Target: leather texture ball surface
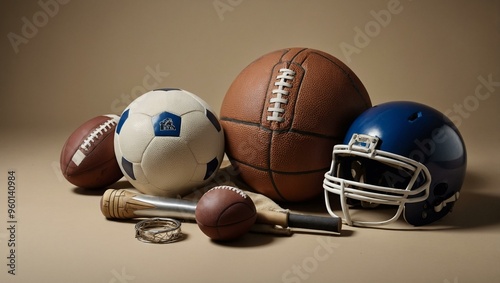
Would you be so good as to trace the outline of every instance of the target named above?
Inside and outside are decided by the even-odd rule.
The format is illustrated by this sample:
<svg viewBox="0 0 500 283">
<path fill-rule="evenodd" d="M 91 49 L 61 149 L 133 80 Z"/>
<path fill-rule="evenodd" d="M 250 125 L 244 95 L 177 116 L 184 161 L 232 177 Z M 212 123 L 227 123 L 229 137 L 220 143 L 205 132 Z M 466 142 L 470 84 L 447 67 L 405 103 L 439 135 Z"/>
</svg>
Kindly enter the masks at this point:
<svg viewBox="0 0 500 283">
<path fill-rule="evenodd" d="M 232 164 L 239 170 L 241 179 L 254 190 L 278 201 L 300 202 L 318 196 L 323 192 L 322 181 L 331 164 L 333 146 L 342 142 L 349 127 L 356 117 L 371 106 L 371 101 L 365 88 L 354 72 L 334 56 L 318 50 L 306 48 L 289 48 L 275 51 L 262 56 L 244 68 L 231 84 L 225 96 L 221 107 L 220 118 L 226 137 L 226 153 Z"/>
<path fill-rule="evenodd" d="M 257 215 L 256 208 L 250 197 L 241 190 L 233 187 L 225 186 L 218 186 L 210 190 L 203 195 L 198 202 L 196 207 L 195 214 L 196 222 L 203 233 L 213 240 L 224 241 L 237 239 L 246 233 L 255 222 Z"/>
<path fill-rule="evenodd" d="M 68 138 L 62 149 L 60 159 L 60 167 L 65 178 L 71 183 L 76 186 L 89 189 L 98 188 L 102 188 L 112 184 L 120 179 L 123 175 L 119 167 L 115 157 L 114 146 L 114 134 L 115 128 L 119 119 L 118 115 L 103 115 L 92 118 L 76 129 Z"/>
</svg>

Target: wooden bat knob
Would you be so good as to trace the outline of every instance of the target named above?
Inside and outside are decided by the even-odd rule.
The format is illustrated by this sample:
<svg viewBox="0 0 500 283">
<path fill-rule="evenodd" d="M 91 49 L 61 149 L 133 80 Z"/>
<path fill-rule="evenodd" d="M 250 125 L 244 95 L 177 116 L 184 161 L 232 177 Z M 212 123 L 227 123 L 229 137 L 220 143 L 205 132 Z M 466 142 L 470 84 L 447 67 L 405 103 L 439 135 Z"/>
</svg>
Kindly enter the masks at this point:
<svg viewBox="0 0 500 283">
<path fill-rule="evenodd" d="M 103 195 L 100 202 L 101 210 L 102 214 L 107 218 L 122 219 L 128 219 L 136 217 L 134 211 L 142 209 L 153 208 L 156 206 L 141 201 L 133 198 L 139 194 L 124 190 L 108 189 Z"/>
</svg>

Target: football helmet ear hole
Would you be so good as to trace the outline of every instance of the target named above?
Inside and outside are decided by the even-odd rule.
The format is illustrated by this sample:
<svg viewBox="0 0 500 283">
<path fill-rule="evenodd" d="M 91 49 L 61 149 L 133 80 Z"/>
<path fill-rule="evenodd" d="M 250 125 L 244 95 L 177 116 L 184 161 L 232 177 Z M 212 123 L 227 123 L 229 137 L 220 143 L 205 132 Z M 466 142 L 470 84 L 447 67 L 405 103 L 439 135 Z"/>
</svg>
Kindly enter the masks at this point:
<svg viewBox="0 0 500 283">
<path fill-rule="evenodd" d="M 433 192 L 434 196 L 441 196 L 445 195 L 448 189 L 448 184 L 446 183 L 438 183 L 434 188 Z"/>
<path fill-rule="evenodd" d="M 419 112 L 415 112 L 411 114 L 408 118 L 409 123 L 410 122 L 413 122 L 417 120 L 418 118 L 422 117 L 422 112 L 418 111 Z"/>
</svg>

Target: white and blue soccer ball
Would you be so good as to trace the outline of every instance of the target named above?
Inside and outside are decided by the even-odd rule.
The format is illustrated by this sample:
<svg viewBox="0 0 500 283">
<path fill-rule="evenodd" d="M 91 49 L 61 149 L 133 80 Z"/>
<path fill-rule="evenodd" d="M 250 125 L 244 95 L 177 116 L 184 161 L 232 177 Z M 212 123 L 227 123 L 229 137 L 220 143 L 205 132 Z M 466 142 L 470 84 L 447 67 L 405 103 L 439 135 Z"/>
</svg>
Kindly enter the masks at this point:
<svg viewBox="0 0 500 283">
<path fill-rule="evenodd" d="M 208 104 L 196 95 L 181 89 L 158 89 L 144 94 L 133 101 L 123 112 L 116 128 L 114 139 L 115 154 L 119 165 L 126 178 L 136 189 L 145 194 L 170 197 L 182 196 L 190 192 L 195 188 L 203 185 L 213 178 L 220 166 L 224 153 L 224 136 L 222 128 L 217 117 Z"/>
</svg>

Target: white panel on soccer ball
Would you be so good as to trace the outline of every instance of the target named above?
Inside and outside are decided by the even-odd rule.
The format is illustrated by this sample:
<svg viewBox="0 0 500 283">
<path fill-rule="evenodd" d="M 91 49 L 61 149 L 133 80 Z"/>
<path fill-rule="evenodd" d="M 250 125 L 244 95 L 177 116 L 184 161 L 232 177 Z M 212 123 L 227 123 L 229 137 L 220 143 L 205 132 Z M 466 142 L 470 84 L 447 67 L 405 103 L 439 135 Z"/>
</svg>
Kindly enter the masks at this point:
<svg viewBox="0 0 500 283">
<path fill-rule="evenodd" d="M 213 175 L 208 178 L 205 181 L 204 179 L 207 172 L 207 165 L 205 164 L 199 164 L 196 168 L 196 169 L 191 180 L 191 184 L 194 186 L 197 186 L 202 184 L 206 181 L 210 180 L 213 176 Z"/>
<path fill-rule="evenodd" d="M 173 196 L 177 195 L 180 191 L 188 186 L 186 181 L 191 179 L 197 164 L 190 150 L 181 138 L 173 137 L 155 137 L 144 153 L 143 161 L 141 165 L 148 179 L 150 184 L 164 191 L 164 195 L 168 195 L 168 191 L 172 190 L 177 192 Z"/>
<path fill-rule="evenodd" d="M 130 115 L 129 116 L 123 125 L 118 136 L 118 141 L 122 156 L 126 158 L 129 162 L 136 163 L 141 163 L 143 153 L 154 136 L 153 128 L 151 124 L 151 117 L 144 114 L 136 114 Z"/>
<path fill-rule="evenodd" d="M 179 115 L 179 116 L 189 112 L 196 111 L 204 111 L 205 107 L 198 101 L 200 100 L 195 99 L 184 90 L 172 90 L 167 92 L 164 96 L 165 100 L 164 103 L 171 108 L 175 109 L 175 114 Z"/>
<path fill-rule="evenodd" d="M 133 102 L 130 107 L 133 113 L 144 113 L 153 116 L 168 109 L 168 111 L 179 116 L 183 114 L 194 110 L 198 110 L 202 111 L 204 108 L 202 104 L 182 90 L 171 90 L 167 91 L 161 90 L 155 90 L 144 94 L 141 96 L 142 100 L 137 103 Z"/>
<path fill-rule="evenodd" d="M 165 100 L 163 96 L 159 92 L 151 91 L 144 94 L 130 104 L 129 108 L 131 113 L 140 113 L 152 116 L 160 112 L 164 111 L 165 107 Z"/>
<path fill-rule="evenodd" d="M 213 112 L 210 106 L 211 105 L 209 105 L 203 100 L 198 96 L 188 91 L 183 90 L 184 92 L 185 93 L 192 97 L 192 98 L 200 103 L 203 107 L 203 108 L 208 109 Z"/>
<path fill-rule="evenodd" d="M 181 128 L 181 134 L 184 139 L 188 141 L 188 145 L 199 164 L 204 164 L 216 157 L 220 160 L 222 159 L 224 143 L 223 131 L 218 131 L 206 116 L 205 112 L 196 111 L 188 113 L 182 116 L 183 122 Z"/>
</svg>

